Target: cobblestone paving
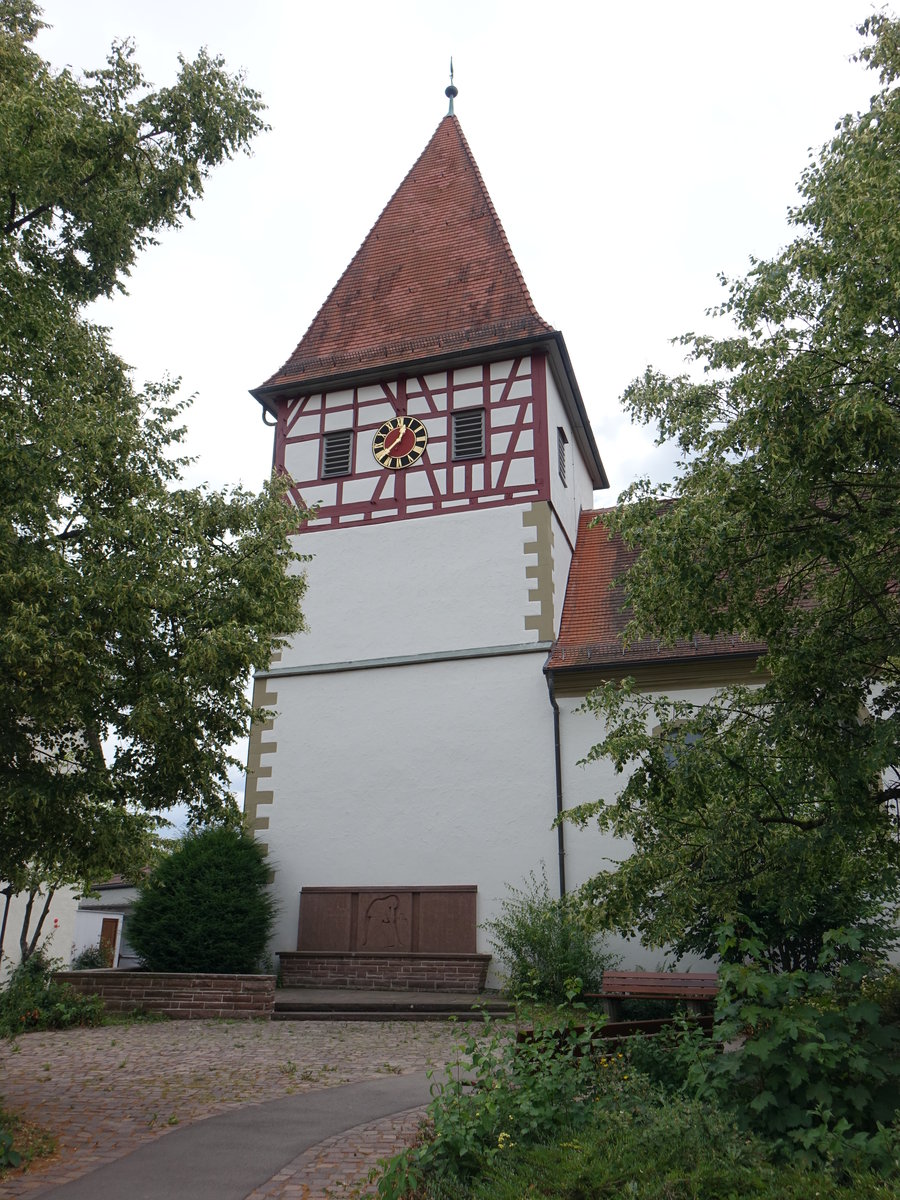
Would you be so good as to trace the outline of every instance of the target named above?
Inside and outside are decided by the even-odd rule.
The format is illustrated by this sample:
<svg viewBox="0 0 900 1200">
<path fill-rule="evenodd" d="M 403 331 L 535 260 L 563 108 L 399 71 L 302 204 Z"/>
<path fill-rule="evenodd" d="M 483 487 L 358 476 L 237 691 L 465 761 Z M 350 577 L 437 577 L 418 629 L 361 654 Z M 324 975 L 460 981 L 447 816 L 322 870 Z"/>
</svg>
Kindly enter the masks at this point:
<svg viewBox="0 0 900 1200">
<path fill-rule="evenodd" d="M 452 1059 L 465 1027 L 437 1022 L 330 1023 L 318 1022 L 197 1021 L 138 1024 L 31 1034 L 0 1044 L 0 1096 L 7 1107 L 16 1109 L 58 1135 L 60 1151 L 50 1163 L 35 1163 L 28 1173 L 0 1181 L 0 1197 L 35 1197 L 180 1126 L 237 1107 L 302 1092 L 419 1070 Z M 313 1200 L 339 1185 L 357 1181 L 415 1130 L 416 1119 L 391 1118 L 311 1149 L 277 1175 L 258 1195 L 269 1200 Z"/>
<path fill-rule="evenodd" d="M 365 1182 L 371 1170 L 382 1160 L 391 1156 L 402 1147 L 413 1143 L 426 1111 L 425 1106 L 388 1117 L 368 1125 L 362 1125 L 326 1140 L 300 1155 L 280 1171 L 266 1184 L 250 1193 L 246 1200 L 356 1200 L 371 1193 Z"/>
</svg>

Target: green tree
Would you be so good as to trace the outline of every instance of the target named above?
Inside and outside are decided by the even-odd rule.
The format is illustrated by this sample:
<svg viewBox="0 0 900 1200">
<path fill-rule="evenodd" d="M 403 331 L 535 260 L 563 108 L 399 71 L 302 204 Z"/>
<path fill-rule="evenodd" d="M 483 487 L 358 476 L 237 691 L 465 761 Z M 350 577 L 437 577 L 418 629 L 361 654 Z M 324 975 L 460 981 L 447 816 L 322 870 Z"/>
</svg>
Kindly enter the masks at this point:
<svg viewBox="0 0 900 1200">
<path fill-rule="evenodd" d="M 775 964 L 814 965 L 823 930 L 834 924 L 889 923 L 898 890 L 900 564 L 900 143 L 900 23 L 878 14 L 859 27 L 867 41 L 858 58 L 879 74 L 880 87 L 866 112 L 845 117 L 800 178 L 800 202 L 788 212 L 795 239 L 772 261 L 753 261 L 747 277 L 726 284 L 727 300 L 713 313 L 734 323 L 726 337 L 687 335 L 681 341 L 700 372 L 671 380 L 649 369 L 624 396 L 634 419 L 658 422 L 660 440 L 675 439 L 684 455 L 675 482 L 665 487 L 635 482 L 607 524 L 642 554 L 626 578 L 635 634 L 672 640 L 725 633 L 768 645 L 758 689 L 732 688 L 707 705 L 654 704 L 633 690 L 607 687 L 589 701 L 608 729 L 592 757 L 609 754 L 631 776 L 620 794 L 576 814 L 636 840 L 634 856 L 616 870 L 593 880 L 593 898 L 608 920 L 639 931 L 652 945 L 671 940 L 678 950 L 709 949 L 722 919 L 745 913 L 763 929 Z"/>
<path fill-rule="evenodd" d="M 801 728 L 785 731 L 782 712 L 767 711 L 762 693 L 729 688 L 716 700 L 700 705 L 640 693 L 634 686 L 611 683 L 589 698 L 588 705 L 606 722 L 607 736 L 588 753 L 587 762 L 610 756 L 627 778 L 614 802 L 586 805 L 569 815 L 582 822 L 596 817 L 604 830 L 632 840 L 633 851 L 616 869 L 596 875 L 584 890 L 601 923 L 656 947 L 669 946 L 676 955 L 716 956 L 721 924 L 730 919 L 743 937 L 758 929 L 766 961 L 781 970 L 816 969 L 828 930 L 849 926 L 859 931 L 863 953 L 876 952 L 891 943 L 893 933 L 884 920 L 899 887 L 894 823 L 882 805 L 843 805 L 837 761 L 822 761 Z"/>
<path fill-rule="evenodd" d="M 150 92 L 127 42 L 114 46 L 104 67 L 78 79 L 70 70 L 54 71 L 31 47 L 41 23 L 33 0 L 0 0 L 0 385 L 0 878 L 19 891 L 40 878 L 52 884 L 89 882 L 135 858 L 157 812 L 184 803 L 196 819 L 217 819 L 230 808 L 228 747 L 245 732 L 253 711 L 244 691 L 250 669 L 266 665 L 274 648 L 303 624 L 299 604 L 305 584 L 287 536 L 299 517 L 284 501 L 284 482 L 273 480 L 258 494 L 185 487 L 180 479 L 187 460 L 178 454 L 185 403 L 169 380 L 138 389 L 102 330 L 84 318 L 84 304 L 121 288 L 135 257 L 160 230 L 187 218 L 210 170 L 243 149 L 263 127 L 260 96 L 205 51 L 181 65 L 174 85 Z"/>
<path fill-rule="evenodd" d="M 258 970 L 265 953 L 275 914 L 274 902 L 268 890 L 269 870 L 262 848 L 240 826 L 229 825 L 188 833 L 171 854 L 163 858 L 142 888 L 128 921 L 128 939 L 149 969 L 161 971 L 193 971 L 251 973 Z"/>
</svg>

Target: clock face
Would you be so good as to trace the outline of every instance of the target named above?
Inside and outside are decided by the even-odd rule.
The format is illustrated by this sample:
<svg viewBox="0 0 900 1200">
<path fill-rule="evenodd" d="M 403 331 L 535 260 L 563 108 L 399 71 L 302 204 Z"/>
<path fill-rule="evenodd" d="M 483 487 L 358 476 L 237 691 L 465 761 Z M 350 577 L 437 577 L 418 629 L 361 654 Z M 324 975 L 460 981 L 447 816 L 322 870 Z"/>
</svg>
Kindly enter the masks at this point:
<svg viewBox="0 0 900 1200">
<path fill-rule="evenodd" d="M 383 423 L 375 433 L 372 446 L 373 455 L 379 464 L 390 470 L 400 470 L 412 465 L 420 459 L 426 448 L 428 437 L 426 427 L 414 417 L 398 416 Z"/>
</svg>

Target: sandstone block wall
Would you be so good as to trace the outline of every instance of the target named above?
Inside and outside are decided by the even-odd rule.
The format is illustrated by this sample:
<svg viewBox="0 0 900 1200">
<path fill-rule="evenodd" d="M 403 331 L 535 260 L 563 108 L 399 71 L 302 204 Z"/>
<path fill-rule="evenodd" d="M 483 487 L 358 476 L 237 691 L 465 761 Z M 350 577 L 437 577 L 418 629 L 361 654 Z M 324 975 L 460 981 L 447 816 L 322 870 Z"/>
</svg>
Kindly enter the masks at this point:
<svg viewBox="0 0 900 1200">
<path fill-rule="evenodd" d="M 175 1019 L 232 1018 L 270 1018 L 274 1007 L 275 975 L 179 973 L 109 970 L 61 971 L 55 977 L 83 994 L 99 996 L 108 1012 L 115 1013 L 131 1012 L 136 1010 L 164 1014 Z"/>
<path fill-rule="evenodd" d="M 366 989 L 440 991 L 477 993 L 484 989 L 490 954 L 368 953 L 313 951 L 288 951 L 279 953 L 284 987 L 359 988 Z"/>
</svg>

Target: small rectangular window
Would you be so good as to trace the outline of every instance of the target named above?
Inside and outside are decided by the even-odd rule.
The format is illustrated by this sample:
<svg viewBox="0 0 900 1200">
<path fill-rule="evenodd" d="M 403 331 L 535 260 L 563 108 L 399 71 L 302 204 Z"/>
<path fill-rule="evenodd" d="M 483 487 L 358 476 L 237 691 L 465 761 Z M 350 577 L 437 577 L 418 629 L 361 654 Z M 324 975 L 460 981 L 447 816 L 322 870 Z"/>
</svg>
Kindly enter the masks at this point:
<svg viewBox="0 0 900 1200">
<path fill-rule="evenodd" d="M 461 459 L 483 457 L 485 452 L 485 414 L 483 409 L 465 409 L 452 414 L 452 459 Z"/>
<path fill-rule="evenodd" d="M 658 726 L 652 730 L 652 736 L 665 739 L 664 755 L 668 766 L 674 768 L 685 750 L 703 741 L 703 735 L 695 731 L 682 732 L 680 727 L 686 723 L 681 720 L 673 720 L 668 727 Z"/>
<path fill-rule="evenodd" d="M 559 477 L 565 487 L 567 485 L 567 453 L 566 449 L 568 442 L 564 429 L 558 426 L 557 435 L 558 461 L 558 467 Z"/>
<path fill-rule="evenodd" d="M 322 478 L 351 474 L 353 440 L 353 432 L 349 430 L 325 433 L 324 438 L 322 465 Z"/>
</svg>

